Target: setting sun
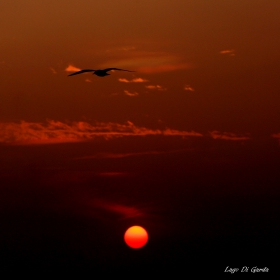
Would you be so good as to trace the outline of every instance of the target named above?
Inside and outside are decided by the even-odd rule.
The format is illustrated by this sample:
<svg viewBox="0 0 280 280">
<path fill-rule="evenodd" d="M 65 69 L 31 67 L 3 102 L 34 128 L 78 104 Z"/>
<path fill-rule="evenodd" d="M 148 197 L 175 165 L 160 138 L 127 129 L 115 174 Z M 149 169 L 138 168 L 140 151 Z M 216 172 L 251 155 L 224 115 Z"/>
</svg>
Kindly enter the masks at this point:
<svg viewBox="0 0 280 280">
<path fill-rule="evenodd" d="M 132 248 L 135 249 L 141 248 L 142 247 L 147 243 L 148 239 L 148 234 L 146 230 L 143 227 L 139 226 L 133 226 L 129 228 L 128 228 L 124 235 L 124 239 L 127 245 Z"/>
</svg>

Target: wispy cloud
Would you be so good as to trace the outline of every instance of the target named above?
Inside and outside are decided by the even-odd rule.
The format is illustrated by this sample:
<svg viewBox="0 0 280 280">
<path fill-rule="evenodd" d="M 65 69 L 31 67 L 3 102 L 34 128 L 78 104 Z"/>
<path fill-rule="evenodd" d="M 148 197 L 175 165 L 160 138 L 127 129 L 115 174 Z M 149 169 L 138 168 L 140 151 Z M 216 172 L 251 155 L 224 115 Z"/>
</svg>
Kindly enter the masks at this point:
<svg viewBox="0 0 280 280">
<path fill-rule="evenodd" d="M 232 56 L 235 56 L 236 52 L 234 49 L 226 49 L 228 50 L 224 50 L 220 51 L 220 54 Z"/>
<path fill-rule="evenodd" d="M 121 216 L 121 219 L 125 219 L 137 217 L 142 216 L 146 215 L 145 214 L 143 211 L 133 206 L 129 206 L 117 203 L 107 201 L 100 199 L 94 199 L 91 203 L 94 207 L 117 214 L 117 215 Z"/>
<path fill-rule="evenodd" d="M 119 82 L 129 83 L 130 81 L 124 78 L 119 78 L 119 80 L 118 78 Z"/>
<path fill-rule="evenodd" d="M 194 92 L 195 91 L 194 88 L 190 87 L 192 86 L 187 85 L 183 88 L 185 89 L 183 90 L 190 91 Z"/>
<path fill-rule="evenodd" d="M 250 140 L 251 138 L 249 136 L 245 135 L 238 135 L 234 133 L 226 132 L 213 131 L 209 133 L 213 139 L 217 139 L 228 140 L 237 141 Z"/>
<path fill-rule="evenodd" d="M 129 92 L 128 90 L 124 90 L 125 95 L 133 97 L 136 96 L 140 95 L 136 92 Z"/>
<path fill-rule="evenodd" d="M 134 50 L 137 48 L 134 46 L 123 46 L 121 47 L 113 48 L 105 50 L 107 51 L 105 52 L 113 53 L 117 53 L 121 51 L 121 52 L 125 52 Z"/>
<path fill-rule="evenodd" d="M 165 91 L 168 90 L 160 85 L 148 85 L 144 87 L 148 88 L 146 89 L 157 90 L 161 91 Z"/>
<path fill-rule="evenodd" d="M 188 136 L 201 137 L 204 135 L 198 132 L 192 131 L 181 131 L 168 128 L 166 128 L 163 132 L 164 135 L 169 136 L 167 135 L 180 136 L 184 136 L 182 137 L 186 136 L 186 137 Z"/>
<path fill-rule="evenodd" d="M 270 136 L 273 138 L 274 138 L 278 139 L 279 143 L 280 146 L 280 133 L 275 133 Z"/>
<path fill-rule="evenodd" d="M 130 173 L 126 172 L 100 172 L 96 175 L 103 177 L 126 177 L 130 175 Z M 80 158 L 78 159 L 83 159 L 90 158 L 90 155 L 89 157 Z M 95 158 L 97 158 L 96 156 Z"/>
<path fill-rule="evenodd" d="M 57 74 L 57 72 L 53 67 L 49 67 L 49 68 L 53 74 Z"/>
<path fill-rule="evenodd" d="M 140 72 L 147 73 L 152 73 L 169 72 L 179 70 L 188 69 L 192 68 L 192 66 L 191 64 L 183 63 L 164 63 L 160 65 L 148 66 L 142 66 L 138 68 L 139 73 Z M 147 60 L 147 65 L 149 65 L 148 62 Z"/>
<path fill-rule="evenodd" d="M 115 65 L 121 67 L 125 67 L 129 69 L 137 70 L 138 72 L 147 73 L 151 73 L 166 72 L 184 69 L 188 69 L 193 68 L 193 64 L 185 62 L 183 58 L 164 52 L 139 51 L 139 50 L 130 49 L 126 54 L 126 57 L 124 57 L 123 53 L 120 59 L 116 58 L 106 62 L 101 67 L 108 67 L 108 65 Z"/>
<path fill-rule="evenodd" d="M 141 78 L 135 78 L 131 80 L 130 80 L 123 78 L 119 78 L 119 80 L 118 78 L 119 82 L 130 83 L 141 83 L 148 82 L 148 80 Z"/>
<path fill-rule="evenodd" d="M 176 150 L 154 151 L 135 152 L 117 153 L 99 153 L 92 155 L 88 155 L 80 157 L 74 158 L 74 160 L 94 159 L 104 159 L 108 158 L 113 159 L 131 157 L 135 157 L 149 155 L 154 155 L 165 154 L 176 153 L 181 152 L 186 150 L 184 149 L 178 149 Z M 104 172 L 106 173 L 102 173 L 98 174 L 101 176 L 128 176 L 129 174 L 130 173 L 116 172 Z M 202 135 L 197 135 L 200 136 Z"/>
<path fill-rule="evenodd" d="M 214 139 L 230 140 L 237 141 L 250 140 L 251 138 L 247 134 L 243 135 L 227 132 L 211 131 L 208 135 L 193 131 L 178 130 L 169 128 L 161 129 L 152 129 L 145 127 L 140 127 L 129 121 L 124 124 L 108 122 L 96 122 L 92 124 L 83 121 L 67 123 L 53 120 L 49 120 L 44 123 L 28 122 L 22 121 L 19 123 L 0 123 L 0 143 L 25 145 L 46 144 L 69 142 L 75 142 L 90 141 L 98 137 L 106 139 L 121 137 L 146 136 L 153 135 L 188 137 L 198 137 L 209 136 Z M 280 133 L 271 136 L 275 138 L 280 138 Z"/>
<path fill-rule="evenodd" d="M 280 133 L 277 133 L 270 135 L 274 138 L 279 138 L 280 140 Z"/>
<path fill-rule="evenodd" d="M 71 64 L 69 64 L 68 67 L 65 68 L 65 71 L 68 72 L 74 72 L 82 70 L 80 69 L 82 68 L 77 68 L 77 67 Z"/>
<path fill-rule="evenodd" d="M 179 136 L 183 137 L 192 136 L 203 136 L 202 134 L 192 131 L 191 132 L 171 129 L 169 128 L 156 130 L 137 126 L 128 120 L 125 124 L 113 123 L 107 123 L 97 122 L 93 124 L 85 122 L 79 122 L 65 123 L 53 120 L 49 120 L 45 123 L 35 123 L 22 121 L 19 123 L 0 123 L 0 143 L 21 144 L 46 144 L 66 142 L 74 142 L 89 141 L 97 137 L 102 137 L 106 139 L 119 137 L 155 135 L 172 136 Z"/>
</svg>

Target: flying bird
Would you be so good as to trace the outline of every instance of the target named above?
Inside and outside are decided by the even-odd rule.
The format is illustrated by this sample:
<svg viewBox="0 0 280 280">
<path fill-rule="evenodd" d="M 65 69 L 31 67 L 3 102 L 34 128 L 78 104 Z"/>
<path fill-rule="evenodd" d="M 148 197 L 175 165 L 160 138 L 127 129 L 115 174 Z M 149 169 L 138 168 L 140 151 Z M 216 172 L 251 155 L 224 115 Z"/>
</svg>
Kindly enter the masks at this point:
<svg viewBox="0 0 280 280">
<path fill-rule="evenodd" d="M 81 70 L 68 75 L 69 76 L 71 76 L 84 73 L 87 72 L 93 72 L 93 74 L 98 75 L 96 76 L 103 77 L 109 75 L 111 75 L 106 72 L 113 70 L 124 71 L 130 72 L 134 72 L 136 71 L 124 70 L 126 69 L 112 68 L 108 68 L 100 70 L 87 69 Z"/>
</svg>

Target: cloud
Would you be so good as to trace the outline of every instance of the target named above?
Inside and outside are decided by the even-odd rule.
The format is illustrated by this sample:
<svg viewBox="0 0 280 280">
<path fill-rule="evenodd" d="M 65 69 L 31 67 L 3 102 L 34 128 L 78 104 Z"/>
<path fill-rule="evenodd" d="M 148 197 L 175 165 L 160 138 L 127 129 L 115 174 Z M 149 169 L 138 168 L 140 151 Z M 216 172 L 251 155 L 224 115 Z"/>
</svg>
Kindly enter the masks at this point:
<svg viewBox="0 0 280 280">
<path fill-rule="evenodd" d="M 120 52 L 126 52 L 135 50 L 137 48 L 134 46 L 122 46 L 124 47 L 120 47 L 108 49 L 105 51 L 110 53 L 114 52 L 112 53 L 116 52 L 115 53 L 122 51 Z"/>
<path fill-rule="evenodd" d="M 49 68 L 52 72 L 53 74 L 57 74 L 57 72 L 53 67 L 49 67 Z"/>
<path fill-rule="evenodd" d="M 133 46 L 124 46 L 126 47 L 121 47 L 120 50 L 125 51 L 129 51 L 134 50 L 137 48 Z"/>
<path fill-rule="evenodd" d="M 164 135 L 169 136 L 167 135 L 177 136 L 181 136 L 185 137 L 189 136 L 202 137 L 203 135 L 203 134 L 193 131 L 182 131 L 166 128 L 163 132 Z"/>
<path fill-rule="evenodd" d="M 213 139 L 217 139 L 228 140 L 237 141 L 250 140 L 250 137 L 242 135 L 238 135 L 233 133 L 227 132 L 211 131 L 210 134 Z"/>
<path fill-rule="evenodd" d="M 280 133 L 274 133 L 276 134 L 272 134 L 271 137 L 274 138 L 278 139 L 279 143 L 280 146 Z"/>
<path fill-rule="evenodd" d="M 274 138 L 279 138 L 280 140 L 280 133 L 277 133 L 270 135 Z"/>
<path fill-rule="evenodd" d="M 163 86 L 157 85 L 146 85 L 148 86 L 144 86 L 148 89 L 154 90 L 155 89 L 161 91 L 165 91 L 168 89 L 161 87 Z"/>
<path fill-rule="evenodd" d="M 93 124 L 85 122 L 80 122 L 64 123 L 59 121 L 49 120 L 45 123 L 35 123 L 22 121 L 19 123 L 0 123 L 0 143 L 15 144 L 25 145 L 46 144 L 69 142 L 74 142 L 89 141 L 99 137 L 107 139 L 123 137 L 157 135 L 170 136 L 179 136 L 183 137 L 192 136 L 202 136 L 202 134 L 192 131 L 191 132 L 171 129 L 170 128 L 160 129 L 152 129 L 137 126 L 129 121 L 123 124 L 108 122 L 110 123 L 97 122 Z"/>
<path fill-rule="evenodd" d="M 93 140 L 101 137 L 108 140 L 112 138 L 125 137 L 142 136 L 159 135 L 169 137 L 173 136 L 186 137 L 199 137 L 208 136 L 195 131 L 178 130 L 169 128 L 161 129 L 152 129 L 145 127 L 140 127 L 129 121 L 123 124 L 110 122 L 96 122 L 92 124 L 84 121 L 67 123 L 53 120 L 48 120 L 44 123 L 27 122 L 23 121 L 19 123 L 0 123 L 0 143 L 19 145 L 25 145 L 46 144 L 72 142 L 92 141 Z M 250 140 L 251 138 L 247 135 L 240 135 L 230 132 L 211 131 L 208 135 L 214 139 L 230 140 L 237 141 Z M 275 138 L 280 138 L 280 133 L 271 135 Z"/>
<path fill-rule="evenodd" d="M 119 78 L 119 80 L 118 78 L 119 82 L 130 83 L 141 83 L 148 82 L 148 80 L 140 78 L 135 78 L 131 80 L 130 80 L 123 78 Z"/>
<path fill-rule="evenodd" d="M 195 91 L 191 86 L 187 85 L 184 87 L 184 90 L 189 91 L 193 91 L 191 92 Z"/>
<path fill-rule="evenodd" d="M 220 51 L 220 55 L 221 54 L 232 56 L 235 56 L 236 51 L 233 49 L 227 49 L 229 50 L 224 50 Z"/>
<path fill-rule="evenodd" d="M 99 153 L 94 155 L 90 155 L 74 158 L 74 160 L 94 159 L 104 159 L 108 158 L 113 159 L 131 157 L 135 157 L 148 155 L 152 155 L 167 154 L 181 152 L 186 150 L 184 149 L 176 149 L 178 150 L 153 151 L 137 152 L 117 153 Z M 97 174 L 100 176 L 126 176 L 131 175 L 130 173 L 118 172 L 105 172 Z"/>
<path fill-rule="evenodd" d="M 120 82 L 129 83 L 130 81 L 124 78 L 120 78 L 118 79 Z"/>
<path fill-rule="evenodd" d="M 70 64 L 69 63 L 68 67 L 65 68 L 65 71 L 68 72 L 74 72 L 82 70 L 81 69 L 74 66 Z"/>
<path fill-rule="evenodd" d="M 131 97 L 136 96 L 140 95 L 136 92 L 133 93 L 128 91 L 129 90 L 124 90 L 124 92 L 127 96 L 131 96 Z"/>
<path fill-rule="evenodd" d="M 126 172 L 100 172 L 96 175 L 103 177 L 126 177 L 130 175 L 130 173 Z M 85 157 L 83 158 L 78 158 L 80 159 L 91 158 L 89 157 Z M 97 158 L 96 156 L 95 158 Z"/>
<path fill-rule="evenodd" d="M 184 59 L 178 56 L 163 52 L 157 52 L 143 51 L 133 50 L 133 49 L 125 53 L 126 57 L 122 54 L 120 59 L 116 58 L 106 62 L 101 67 L 108 67 L 108 65 L 116 65 L 116 67 L 123 67 L 127 69 L 136 70 L 143 73 L 152 73 L 167 72 L 179 70 L 184 69 L 189 69 L 194 67 L 194 65 L 190 63 L 183 62 Z"/>
<path fill-rule="evenodd" d="M 94 199 L 91 203 L 94 207 L 99 208 L 106 211 L 112 212 L 122 217 L 121 218 L 121 219 L 125 219 L 137 217 L 142 216 L 146 215 L 145 214 L 144 212 L 137 208 L 132 206 L 128 206 L 121 204 L 107 201 L 100 199 Z"/>
<path fill-rule="evenodd" d="M 172 63 L 174 64 L 169 63 L 168 65 L 166 62 L 166 64 L 151 66 L 143 66 L 138 68 L 139 73 L 140 72 L 147 73 L 153 73 L 168 72 L 185 69 L 189 69 L 193 67 L 189 64 L 185 63 Z"/>
</svg>

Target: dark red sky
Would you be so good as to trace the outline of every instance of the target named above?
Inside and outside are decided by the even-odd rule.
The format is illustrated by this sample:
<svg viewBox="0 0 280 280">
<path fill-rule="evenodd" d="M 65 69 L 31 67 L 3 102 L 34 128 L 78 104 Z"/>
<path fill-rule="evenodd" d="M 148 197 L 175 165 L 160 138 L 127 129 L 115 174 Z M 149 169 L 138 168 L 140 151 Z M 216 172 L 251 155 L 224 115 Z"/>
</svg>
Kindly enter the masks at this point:
<svg viewBox="0 0 280 280">
<path fill-rule="evenodd" d="M 275 240 L 279 233 L 277 222 L 279 215 L 278 196 L 279 174 L 280 102 L 279 59 L 280 1 L 274 0 L 161 1 L 153 0 L 145 1 L 113 0 L 95 1 L 85 0 L 14 1 L 0 3 L 1 32 L 0 55 L 0 139 L 1 221 L 3 230 L 1 236 L 2 259 L 8 265 L 27 265 L 99 268 L 151 266 L 188 268 L 207 266 L 220 273 L 228 266 L 266 266 L 273 268 L 272 259 L 263 257 L 273 253 L 280 246 Z M 125 229 L 132 224 L 144 225 L 150 234 L 150 239 L 146 247 L 136 252 L 126 247 L 122 239 Z M 115 66 L 137 72 L 111 72 L 110 76 L 100 78 L 90 73 L 68 77 L 73 71 L 86 68 L 99 69 Z M 232 254 L 241 252 L 242 256 L 236 264 Z M 217 252 L 212 266 L 213 251 Z"/>
<path fill-rule="evenodd" d="M 244 133 L 254 133 L 260 135 L 268 135 L 279 132 L 279 35 L 278 37 L 280 1 L 227 1 L 143 1 L 136 3 L 129 1 L 64 1 L 60 0 L 43 3 L 31 1 L 14 1 L 1 4 L 1 32 L 2 36 L 0 48 L 1 109 L 0 122 L 24 121 L 33 122 L 44 122 L 48 119 L 58 121 L 99 121 L 123 123 L 129 121 L 141 126 L 154 127 L 161 125 L 176 129 L 193 130 L 202 132 L 216 130 L 223 132 Z M 69 67 L 84 68 L 120 67 L 138 71 L 135 73 L 118 72 L 102 79 L 87 73 L 81 76 L 67 77 Z"/>
</svg>

